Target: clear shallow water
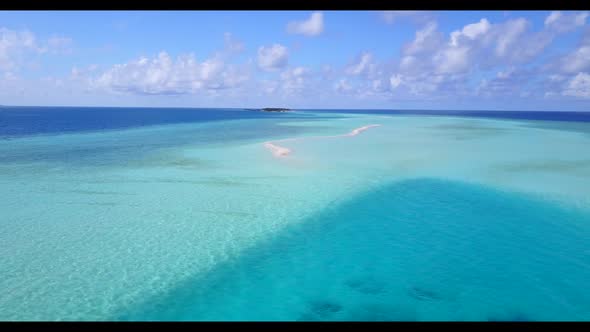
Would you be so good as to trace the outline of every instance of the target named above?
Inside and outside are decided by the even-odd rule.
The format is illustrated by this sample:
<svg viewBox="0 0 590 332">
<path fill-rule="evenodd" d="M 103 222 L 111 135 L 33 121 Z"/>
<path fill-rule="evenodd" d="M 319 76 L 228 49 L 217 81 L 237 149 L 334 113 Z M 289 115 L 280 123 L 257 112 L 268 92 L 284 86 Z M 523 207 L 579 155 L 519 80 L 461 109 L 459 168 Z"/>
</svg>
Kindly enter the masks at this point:
<svg viewBox="0 0 590 332">
<path fill-rule="evenodd" d="M 136 320 L 431 320 L 587 320 L 589 296 L 579 289 L 590 281 L 590 253 L 587 246 L 588 232 L 575 224 L 579 222 L 590 223 L 590 215 L 565 209 L 544 202 L 465 183 L 424 178 L 404 181 L 378 188 L 328 208 L 300 224 L 288 228 L 275 237 L 245 252 L 239 257 L 220 266 L 203 278 L 189 279 L 165 295 L 148 300 L 133 311 L 118 318 Z"/>
<path fill-rule="evenodd" d="M 13 131 L 13 118 L 0 111 L 6 129 L 0 142 L 0 287 L 5 290 L 0 298 L 0 320 L 499 320 L 590 320 L 589 265 L 590 207 L 590 127 L 585 122 L 541 121 L 415 115 L 300 112 L 288 114 L 269 114 L 232 110 L 230 118 L 209 114 L 219 110 L 202 110 L 179 122 L 175 109 L 160 123 L 111 126 L 106 130 L 74 125 L 68 130 Z M 283 143 L 293 152 L 285 158 L 274 158 L 262 142 L 291 137 L 304 138 Z M 308 139 L 304 137 L 343 134 L 372 123 L 382 124 L 353 137 Z M 117 112 L 103 115 L 117 123 Z M 53 118 L 50 113 L 43 113 L 38 122 Z"/>
</svg>

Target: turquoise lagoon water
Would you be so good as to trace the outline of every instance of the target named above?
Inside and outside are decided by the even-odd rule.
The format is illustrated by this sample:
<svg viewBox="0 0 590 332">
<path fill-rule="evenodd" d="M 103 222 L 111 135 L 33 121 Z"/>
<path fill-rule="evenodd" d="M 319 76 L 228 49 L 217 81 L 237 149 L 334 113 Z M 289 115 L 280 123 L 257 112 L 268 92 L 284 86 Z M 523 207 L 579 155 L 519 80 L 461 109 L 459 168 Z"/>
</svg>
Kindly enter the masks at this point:
<svg viewBox="0 0 590 332">
<path fill-rule="evenodd" d="M 0 320 L 358 320 L 363 321 L 386 320 L 590 320 L 590 123 L 577 122 L 398 114 L 325 113 L 309 111 L 268 115 L 196 116 L 177 121 L 151 120 L 135 126 L 131 119 L 107 130 L 91 126 L 81 129 L 65 120 L 58 129 L 26 130 L 26 121 L 0 140 Z M 275 157 L 263 144 L 268 141 L 292 150 L 288 156 Z M 337 136 L 370 124 L 381 124 L 354 136 Z"/>
</svg>

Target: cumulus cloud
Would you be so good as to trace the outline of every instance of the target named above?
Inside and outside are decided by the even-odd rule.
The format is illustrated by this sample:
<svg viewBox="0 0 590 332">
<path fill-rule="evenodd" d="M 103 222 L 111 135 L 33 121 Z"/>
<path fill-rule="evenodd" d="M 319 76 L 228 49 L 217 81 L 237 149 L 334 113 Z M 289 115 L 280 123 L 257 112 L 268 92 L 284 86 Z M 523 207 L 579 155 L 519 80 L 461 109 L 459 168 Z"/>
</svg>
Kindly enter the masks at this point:
<svg viewBox="0 0 590 332">
<path fill-rule="evenodd" d="M 486 66 L 502 64 L 507 65 L 529 61 L 542 52 L 554 38 L 554 34 L 546 30 L 533 33 L 529 33 L 530 22 L 523 18 L 512 19 L 502 23 L 493 24 L 483 17 L 479 22 L 469 24 L 458 30 L 451 33 L 449 42 L 440 50 L 438 57 L 442 60 L 439 66 L 462 70 L 469 66 Z M 469 62 L 464 66 L 462 62 Z"/>
<path fill-rule="evenodd" d="M 389 61 L 380 62 L 375 59 L 372 53 L 366 51 L 360 53 L 350 61 L 348 65 L 344 66 L 340 72 L 336 75 L 332 75 L 331 80 L 334 91 L 341 94 L 345 94 L 357 98 L 368 98 L 379 97 L 390 90 L 389 81 L 389 74 L 392 69 L 392 63 Z M 343 73 L 346 77 L 342 78 Z"/>
<path fill-rule="evenodd" d="M 546 92 L 546 97 L 571 97 L 588 98 L 588 82 L 590 66 L 590 29 L 587 29 L 574 49 L 542 66 L 540 73 L 544 75 L 543 87 Z"/>
<path fill-rule="evenodd" d="M 577 74 L 578 72 L 583 71 L 590 69 L 590 29 L 588 29 L 575 49 L 557 60 L 556 63 L 557 70 L 563 73 Z"/>
<path fill-rule="evenodd" d="M 466 98 L 488 96 L 542 96 L 541 90 L 551 86 L 556 95 L 581 95 L 583 77 L 574 79 L 573 75 L 590 70 L 590 37 L 590 30 L 579 47 L 562 58 L 558 65 L 563 68 L 557 71 L 562 77 L 560 81 L 544 82 L 547 73 L 541 73 L 534 61 L 560 34 L 585 25 L 586 13 L 551 13 L 546 16 L 546 24 L 539 30 L 533 32 L 531 22 L 521 17 L 509 18 L 499 22 L 493 22 L 484 17 L 456 29 L 447 34 L 440 32 L 434 20 L 425 21 L 416 32 L 414 38 L 402 47 L 400 56 L 391 63 L 376 62 L 371 52 L 363 52 L 341 70 L 348 79 L 331 80 L 335 91 L 355 96 L 388 95 L 392 98 L 409 100 L 417 98 L 433 100 L 441 98 Z M 414 12 L 381 12 L 382 18 L 389 23 L 414 16 Z M 478 77 L 479 83 L 475 81 L 473 77 Z M 490 72 L 496 73 L 490 78 Z M 573 22 L 567 24 L 566 19 Z"/>
<path fill-rule="evenodd" d="M 545 76 L 543 84 L 543 87 L 546 92 L 546 97 L 579 97 L 586 98 L 585 93 L 585 83 L 587 78 L 587 74 L 590 69 L 590 29 L 587 29 L 574 49 L 562 55 L 543 65 L 540 71 Z"/>
<path fill-rule="evenodd" d="M 249 62 L 241 65 L 231 64 L 234 55 L 244 51 L 244 44 L 229 32 L 223 35 L 224 47 L 208 58 L 198 60 L 191 54 L 172 56 L 165 52 L 137 58 L 111 66 L 81 66 L 72 68 L 69 79 L 76 85 L 118 93 L 160 95 L 200 94 L 228 99 L 234 95 L 263 96 L 268 99 L 289 97 L 289 101 L 308 100 L 361 98 L 407 100 L 436 100 L 440 98 L 485 97 L 541 96 L 546 95 L 561 99 L 574 98 L 589 98 L 590 62 L 590 27 L 574 48 L 550 59 L 550 65 L 543 59 L 543 68 L 535 60 L 560 34 L 573 31 L 586 25 L 588 12 L 548 12 L 542 25 L 537 30 L 527 19 L 509 16 L 497 22 L 483 16 L 443 33 L 434 20 L 414 19 L 422 14 L 411 12 L 379 12 L 388 24 L 408 19 L 420 24 L 414 35 L 401 47 L 399 56 L 381 62 L 370 49 L 359 53 L 344 65 L 320 65 L 316 68 L 300 66 L 289 61 L 289 48 L 278 43 L 265 45 L 253 50 Z M 39 42 L 31 32 L 0 29 L 0 82 L 11 82 L 18 78 L 18 69 L 32 63 L 22 56 L 28 54 L 64 54 L 72 51 L 73 40 L 63 36 L 55 36 Z M 288 23 L 289 32 L 315 37 L 323 31 L 323 14 L 316 11 L 302 21 Z M 257 68 L 265 72 L 257 79 L 249 77 Z M 46 79 L 44 83 L 58 85 L 69 81 Z"/>
<path fill-rule="evenodd" d="M 371 53 L 367 52 L 363 52 L 356 60 L 355 62 L 350 65 L 345 69 L 346 73 L 350 75 L 361 76 L 367 76 L 373 72 L 374 72 L 376 65 L 373 61 L 373 57 Z"/>
<path fill-rule="evenodd" d="M 300 66 L 290 69 L 286 70 L 280 75 L 281 81 L 281 87 L 286 95 L 290 95 L 295 94 L 301 92 L 308 87 L 308 78 L 311 77 L 311 70 L 305 67 Z"/>
<path fill-rule="evenodd" d="M 453 31 L 450 36 L 450 43 L 453 47 L 459 45 L 461 39 L 475 40 L 475 39 L 479 38 L 489 32 L 491 28 L 491 25 L 487 19 L 483 18 L 478 22 L 466 25 L 460 30 Z"/>
<path fill-rule="evenodd" d="M 499 57 L 504 57 L 515 44 L 525 31 L 528 25 L 528 21 L 522 17 L 517 19 L 511 20 L 501 25 L 499 25 L 496 32 L 497 38 L 495 50 L 495 55 Z"/>
<path fill-rule="evenodd" d="M 457 81 L 458 77 L 471 69 L 474 52 L 473 44 L 490 29 L 488 21 L 484 19 L 473 24 L 467 25 L 461 29 L 451 33 L 447 39 L 438 31 L 436 22 L 430 22 L 416 32 L 414 39 L 402 48 L 402 54 L 398 66 L 389 77 L 389 83 L 391 90 L 399 93 L 403 91 L 415 95 L 424 95 L 439 91 L 439 85 L 453 81 Z"/>
<path fill-rule="evenodd" d="M 442 34 L 437 31 L 437 26 L 436 22 L 429 22 L 422 28 L 416 31 L 414 40 L 403 47 L 402 50 L 405 55 L 417 55 L 426 52 L 430 52 L 435 50 L 443 44 L 443 38 Z"/>
<path fill-rule="evenodd" d="M 566 96 L 570 96 L 582 98 L 590 98 L 590 74 L 584 72 L 580 72 L 570 80 L 568 82 L 562 94 Z"/>
<path fill-rule="evenodd" d="M 313 12 L 307 20 L 299 21 L 293 21 L 288 23 L 287 27 L 287 31 L 292 34 L 300 34 L 308 36 L 316 36 L 322 33 L 324 28 L 323 15 L 321 12 Z"/>
<path fill-rule="evenodd" d="M 590 45 L 583 45 L 576 49 L 571 53 L 567 55 L 562 59 L 561 64 L 561 68 L 564 72 L 573 73 L 590 68 Z"/>
<path fill-rule="evenodd" d="M 141 57 L 127 63 L 115 65 L 91 80 L 94 88 L 102 88 L 116 92 L 143 94 L 186 94 L 206 90 L 226 89 L 236 87 L 247 79 L 247 75 L 233 66 L 227 65 L 218 58 L 211 58 L 199 63 L 192 54 L 178 56 L 176 59 L 172 59 L 166 52 L 161 52 L 153 58 Z"/>
<path fill-rule="evenodd" d="M 472 49 L 467 46 L 454 46 L 442 49 L 441 51 L 435 54 L 432 60 L 435 66 L 435 73 L 449 74 L 466 72 L 471 68 L 470 55 Z"/>
<path fill-rule="evenodd" d="M 288 62 L 288 51 L 286 47 L 279 44 L 273 44 L 275 45 L 264 47 L 266 46 L 261 46 L 258 50 L 258 67 L 266 71 L 275 71 L 283 68 L 287 66 Z"/>
<path fill-rule="evenodd" d="M 464 72 L 481 67 L 486 67 L 498 65 L 509 65 L 528 61 L 540 54 L 550 41 L 546 34 L 542 33 L 533 34 L 527 33 L 530 23 L 524 18 L 512 19 L 502 23 L 493 24 L 483 17 L 479 22 L 466 25 L 460 30 L 455 31 L 450 34 L 449 42 L 437 51 L 434 57 L 439 72 L 446 73 L 453 73 Z"/>
<path fill-rule="evenodd" d="M 570 14 L 552 13 L 547 16 L 546 23 L 542 30 L 533 32 L 529 21 L 523 18 L 516 18 L 497 23 L 493 23 L 484 18 L 455 30 L 445 37 L 437 28 L 436 22 L 428 22 L 422 28 L 417 30 L 414 39 L 403 47 L 397 66 L 389 75 L 390 88 L 397 91 L 401 89 L 413 94 L 424 94 L 435 93 L 438 97 L 445 92 L 460 93 L 466 92 L 470 84 L 470 78 L 475 72 L 500 67 L 510 68 L 532 62 L 559 34 L 584 24 L 586 17 L 585 13 Z M 521 89 L 527 82 L 535 79 L 535 75 L 525 71 L 515 71 L 509 75 L 505 72 L 498 77 L 483 80 L 477 90 L 478 94 L 504 94 Z M 590 63 L 590 43 L 581 45 L 573 52 L 562 59 L 560 63 L 564 70 L 573 73 L 589 69 Z M 567 28 L 565 18 L 574 20 Z"/>
</svg>

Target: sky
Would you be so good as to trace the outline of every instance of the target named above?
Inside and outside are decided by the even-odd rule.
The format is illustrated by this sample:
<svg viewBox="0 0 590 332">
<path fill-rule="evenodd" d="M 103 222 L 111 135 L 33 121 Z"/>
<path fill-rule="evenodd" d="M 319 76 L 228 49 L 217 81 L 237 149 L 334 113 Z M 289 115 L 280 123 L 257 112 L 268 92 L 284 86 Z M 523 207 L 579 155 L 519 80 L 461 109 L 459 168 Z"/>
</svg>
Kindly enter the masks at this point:
<svg viewBox="0 0 590 332">
<path fill-rule="evenodd" d="M 551 111 L 590 111 L 590 12 L 580 11 L 205 11 L 0 11 L 0 105 L 35 106 L 203 107 L 240 108 L 268 107 L 354 109 L 528 110 Z"/>
</svg>

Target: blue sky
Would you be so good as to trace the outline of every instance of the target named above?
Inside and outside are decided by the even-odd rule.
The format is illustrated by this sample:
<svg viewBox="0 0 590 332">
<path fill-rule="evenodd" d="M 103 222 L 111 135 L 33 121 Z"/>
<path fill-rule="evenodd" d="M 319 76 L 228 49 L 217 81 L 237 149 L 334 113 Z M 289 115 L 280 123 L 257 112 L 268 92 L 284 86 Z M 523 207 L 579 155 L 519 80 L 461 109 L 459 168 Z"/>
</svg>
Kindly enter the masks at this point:
<svg viewBox="0 0 590 332">
<path fill-rule="evenodd" d="M 4 11 L 0 11 L 0 104 L 15 105 L 226 107 L 361 108 L 410 109 L 468 109 L 567 110 L 590 111 L 590 30 L 588 12 L 506 11 L 224 11 Z"/>
</svg>

